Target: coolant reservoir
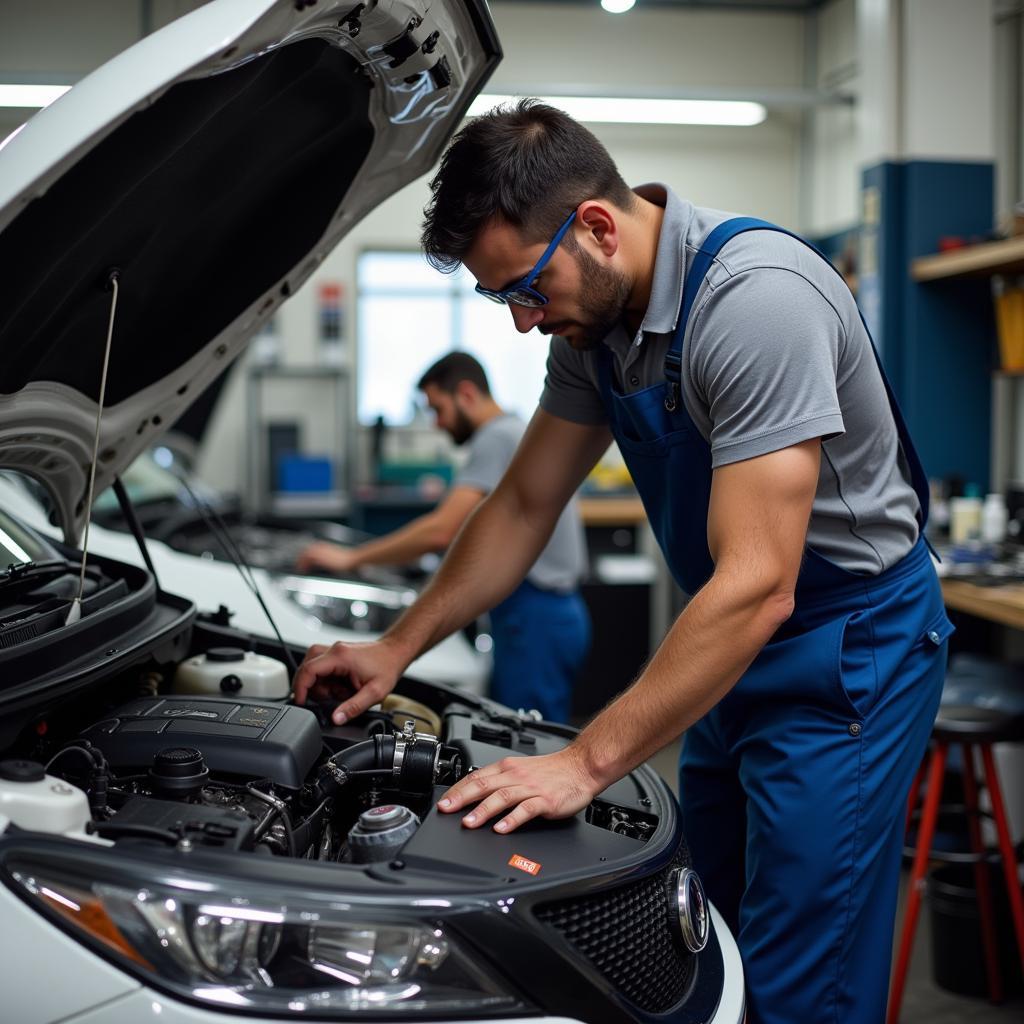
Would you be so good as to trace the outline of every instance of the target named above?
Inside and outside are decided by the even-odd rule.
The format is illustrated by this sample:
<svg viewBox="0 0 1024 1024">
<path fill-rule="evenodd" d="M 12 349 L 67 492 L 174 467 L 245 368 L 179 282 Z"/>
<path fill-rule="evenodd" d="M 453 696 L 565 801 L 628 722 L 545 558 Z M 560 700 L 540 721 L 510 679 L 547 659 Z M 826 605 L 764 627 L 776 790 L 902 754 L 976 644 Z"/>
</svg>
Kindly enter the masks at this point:
<svg viewBox="0 0 1024 1024">
<path fill-rule="evenodd" d="M 290 693 L 288 669 L 282 662 L 263 655 L 233 647 L 219 647 L 185 660 L 179 665 L 173 681 L 172 693 L 179 694 L 233 696 L 264 699 L 287 699 Z"/>
<path fill-rule="evenodd" d="M 420 823 L 419 818 L 405 806 L 393 804 L 376 806 L 361 813 L 357 822 L 348 833 L 348 840 L 353 862 L 364 863 L 388 860 L 397 853 L 416 831 Z"/>
<path fill-rule="evenodd" d="M 54 776 L 46 775 L 43 766 L 33 761 L 21 760 L 0 760 L 0 814 L 22 829 L 58 834 L 83 836 L 85 828 L 91 817 L 87 796 L 82 790 Z"/>
</svg>

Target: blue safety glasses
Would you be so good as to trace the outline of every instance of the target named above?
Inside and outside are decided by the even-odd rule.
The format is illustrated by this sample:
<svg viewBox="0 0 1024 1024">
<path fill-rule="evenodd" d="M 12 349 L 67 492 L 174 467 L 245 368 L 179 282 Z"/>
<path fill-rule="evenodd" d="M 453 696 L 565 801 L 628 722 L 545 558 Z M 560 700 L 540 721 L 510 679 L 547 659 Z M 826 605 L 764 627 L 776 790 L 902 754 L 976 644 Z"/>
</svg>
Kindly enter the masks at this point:
<svg viewBox="0 0 1024 1024">
<path fill-rule="evenodd" d="M 565 221 L 530 272 L 508 288 L 497 290 L 486 289 L 477 283 L 475 291 L 497 303 L 506 304 L 510 303 L 527 307 L 539 307 L 548 304 L 548 298 L 531 285 L 538 278 L 566 233 L 576 215 L 575 209 Z"/>
</svg>

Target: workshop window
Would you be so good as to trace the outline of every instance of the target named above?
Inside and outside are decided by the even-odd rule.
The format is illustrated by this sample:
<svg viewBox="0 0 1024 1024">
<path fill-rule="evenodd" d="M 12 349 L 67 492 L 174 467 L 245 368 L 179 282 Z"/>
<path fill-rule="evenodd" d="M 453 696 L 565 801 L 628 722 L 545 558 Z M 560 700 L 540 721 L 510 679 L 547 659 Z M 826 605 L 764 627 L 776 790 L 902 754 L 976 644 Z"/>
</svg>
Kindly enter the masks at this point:
<svg viewBox="0 0 1024 1024">
<path fill-rule="evenodd" d="M 429 266 L 418 251 L 363 251 L 357 265 L 357 344 L 359 421 L 369 425 L 382 415 L 388 424 L 399 425 L 411 422 L 417 398 L 416 384 L 429 365 L 449 351 L 459 349 L 473 354 L 485 368 L 495 399 L 507 410 L 528 419 L 535 410 L 543 385 L 549 340 L 535 331 L 523 336 L 515 329 L 509 310 L 474 293 L 474 278 L 462 268 L 454 275 L 441 274 Z"/>
</svg>

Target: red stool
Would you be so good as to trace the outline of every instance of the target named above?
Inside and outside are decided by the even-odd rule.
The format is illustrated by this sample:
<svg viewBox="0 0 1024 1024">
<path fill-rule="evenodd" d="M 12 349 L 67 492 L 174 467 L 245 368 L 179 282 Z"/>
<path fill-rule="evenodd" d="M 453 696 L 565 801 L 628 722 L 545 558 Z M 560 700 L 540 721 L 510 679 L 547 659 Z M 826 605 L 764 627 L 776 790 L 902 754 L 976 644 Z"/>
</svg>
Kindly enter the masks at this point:
<svg viewBox="0 0 1024 1024">
<path fill-rule="evenodd" d="M 921 782 L 928 775 L 897 962 L 890 991 L 887 1024 L 897 1024 L 925 882 L 925 874 L 929 859 L 972 862 L 974 867 L 989 992 L 992 1002 L 1002 1001 L 1002 982 L 999 971 L 991 887 L 987 864 L 988 856 L 982 844 L 974 751 L 980 750 L 985 772 L 985 783 L 989 793 L 1019 953 L 1024 967 L 1024 905 L 1015 852 L 1010 834 L 992 751 L 992 743 L 1024 740 L 1024 716 L 969 706 L 941 707 L 932 732 L 933 747 L 916 775 L 908 798 L 907 821 L 908 828 L 914 815 Z M 948 751 L 952 743 L 961 743 L 963 755 L 964 806 L 971 846 L 970 854 L 932 854 L 930 849 L 938 816 Z"/>
</svg>

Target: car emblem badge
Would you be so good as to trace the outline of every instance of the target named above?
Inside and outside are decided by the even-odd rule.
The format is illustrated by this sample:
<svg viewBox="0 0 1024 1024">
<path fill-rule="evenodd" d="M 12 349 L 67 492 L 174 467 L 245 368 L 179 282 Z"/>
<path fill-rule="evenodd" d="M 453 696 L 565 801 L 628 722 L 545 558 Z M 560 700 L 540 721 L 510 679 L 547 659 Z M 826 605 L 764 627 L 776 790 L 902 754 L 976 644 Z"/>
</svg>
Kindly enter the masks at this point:
<svg viewBox="0 0 1024 1024">
<path fill-rule="evenodd" d="M 692 953 L 699 953 L 705 948 L 709 934 L 709 914 L 707 901 L 702 884 L 696 872 L 689 868 L 680 868 L 674 874 L 674 884 L 671 889 L 673 907 L 683 942 L 687 949 Z"/>
</svg>

